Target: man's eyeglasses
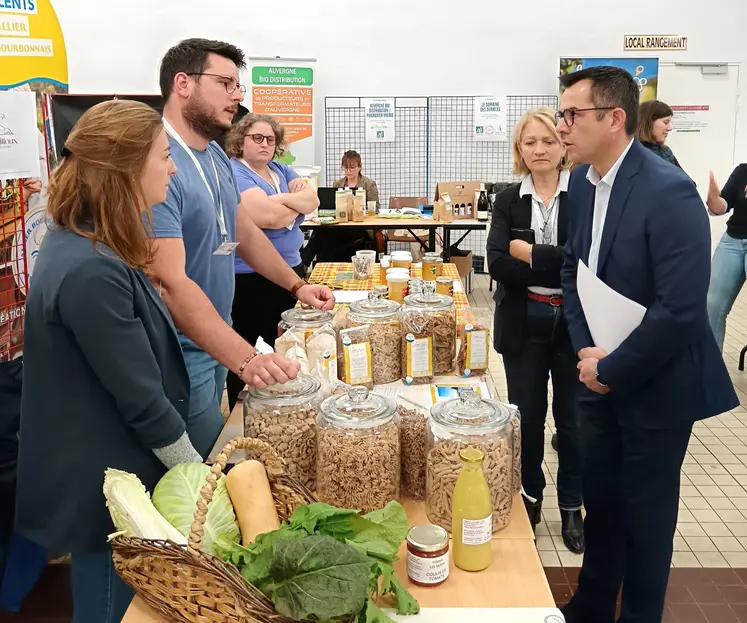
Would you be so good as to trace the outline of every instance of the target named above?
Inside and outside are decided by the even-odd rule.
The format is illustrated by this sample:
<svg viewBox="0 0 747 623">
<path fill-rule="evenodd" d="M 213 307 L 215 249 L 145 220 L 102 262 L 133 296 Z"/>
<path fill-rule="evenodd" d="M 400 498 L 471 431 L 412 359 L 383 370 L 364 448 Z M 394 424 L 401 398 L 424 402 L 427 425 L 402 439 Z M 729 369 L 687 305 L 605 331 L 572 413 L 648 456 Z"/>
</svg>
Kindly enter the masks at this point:
<svg viewBox="0 0 747 623">
<path fill-rule="evenodd" d="M 261 134 L 248 134 L 247 136 L 253 140 L 256 144 L 261 145 L 266 140 L 268 146 L 274 146 L 276 143 L 276 136 L 268 136 Z"/>
<path fill-rule="evenodd" d="M 238 83 L 237 81 L 230 77 L 213 73 L 203 72 L 191 72 L 186 75 L 197 76 L 209 76 L 217 78 L 224 86 L 228 94 L 232 94 L 238 89 L 242 95 L 246 95 L 246 87 Z"/>
<path fill-rule="evenodd" d="M 570 108 L 556 112 L 555 117 L 558 124 L 562 119 L 569 127 L 574 124 L 576 116 L 581 112 L 594 111 L 607 111 L 614 110 L 614 107 L 596 107 L 592 108 L 583 108 L 585 109 Z"/>
</svg>

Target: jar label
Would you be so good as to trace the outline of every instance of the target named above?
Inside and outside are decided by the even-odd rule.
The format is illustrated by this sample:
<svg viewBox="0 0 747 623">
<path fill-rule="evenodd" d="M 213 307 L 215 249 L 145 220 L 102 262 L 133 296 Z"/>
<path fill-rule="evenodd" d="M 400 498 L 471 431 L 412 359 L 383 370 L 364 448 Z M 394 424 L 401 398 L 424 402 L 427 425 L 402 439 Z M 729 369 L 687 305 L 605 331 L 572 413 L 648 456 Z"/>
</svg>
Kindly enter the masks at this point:
<svg viewBox="0 0 747 623">
<path fill-rule="evenodd" d="M 467 365 L 471 370 L 476 370 L 488 368 L 488 332 L 484 330 L 467 330 L 466 334 L 467 350 L 467 355 L 466 359 Z"/>
<path fill-rule="evenodd" d="M 366 342 L 354 344 L 347 343 L 343 340 L 345 359 L 345 381 L 350 384 L 365 384 L 372 382 L 372 360 L 370 343 Z"/>
<path fill-rule="evenodd" d="M 433 376 L 432 337 L 416 338 L 411 333 L 406 336 L 406 377 L 419 378 Z"/>
<path fill-rule="evenodd" d="M 442 555 L 434 558 L 422 558 L 408 551 L 407 556 L 407 574 L 410 579 L 421 584 L 440 584 L 448 578 L 450 564 L 448 551 Z"/>
<path fill-rule="evenodd" d="M 465 545 L 482 545 L 491 541 L 492 537 L 492 514 L 484 519 L 471 520 L 467 519 L 462 519 L 462 543 Z"/>
</svg>

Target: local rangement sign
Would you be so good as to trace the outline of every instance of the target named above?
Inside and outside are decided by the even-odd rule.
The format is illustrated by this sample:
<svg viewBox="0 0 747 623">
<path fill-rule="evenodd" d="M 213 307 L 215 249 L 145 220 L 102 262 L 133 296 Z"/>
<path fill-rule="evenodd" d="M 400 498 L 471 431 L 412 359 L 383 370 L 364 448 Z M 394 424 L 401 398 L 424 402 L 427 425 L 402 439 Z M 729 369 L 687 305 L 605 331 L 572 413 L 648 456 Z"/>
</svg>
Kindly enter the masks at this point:
<svg viewBox="0 0 747 623">
<path fill-rule="evenodd" d="M 684 36 L 670 35 L 624 35 L 624 47 L 625 51 L 686 51 L 688 38 Z"/>
</svg>

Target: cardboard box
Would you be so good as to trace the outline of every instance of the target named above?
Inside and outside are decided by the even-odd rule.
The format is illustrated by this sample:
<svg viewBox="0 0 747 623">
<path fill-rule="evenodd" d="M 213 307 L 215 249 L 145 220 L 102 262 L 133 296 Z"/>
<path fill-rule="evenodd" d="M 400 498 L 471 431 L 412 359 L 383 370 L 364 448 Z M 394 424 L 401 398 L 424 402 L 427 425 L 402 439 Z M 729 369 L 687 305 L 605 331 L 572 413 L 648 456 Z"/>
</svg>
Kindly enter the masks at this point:
<svg viewBox="0 0 747 623">
<path fill-rule="evenodd" d="M 427 204 L 427 197 L 391 197 L 389 201 L 389 209 L 400 209 L 408 207 L 411 208 L 418 208 L 418 206 L 423 206 Z"/>
<path fill-rule="evenodd" d="M 473 256 L 472 251 L 470 251 L 464 256 L 451 255 L 449 261 L 457 266 L 458 274 L 463 278 L 469 275 L 472 270 L 472 266 Z"/>
<path fill-rule="evenodd" d="M 347 222 L 352 220 L 352 213 L 353 197 L 352 193 L 344 192 L 337 192 L 335 195 L 336 221 L 339 222 Z"/>
<path fill-rule="evenodd" d="M 434 201 L 433 219 L 440 222 L 451 223 L 454 219 L 453 205 L 450 196 L 445 192 L 442 196 Z"/>
<path fill-rule="evenodd" d="M 365 213 L 365 192 L 362 194 L 357 194 L 352 197 L 351 221 L 354 222 L 364 222 L 366 214 Z"/>
<path fill-rule="evenodd" d="M 450 197 L 454 207 L 463 205 L 465 206 L 472 205 L 472 214 L 458 215 L 455 211 L 453 216 L 454 220 L 476 218 L 475 196 L 475 192 L 479 193 L 480 189 L 480 181 L 460 181 L 458 182 L 439 182 L 436 188 L 434 206 L 434 218 L 436 218 L 436 202 L 446 194 Z"/>
</svg>

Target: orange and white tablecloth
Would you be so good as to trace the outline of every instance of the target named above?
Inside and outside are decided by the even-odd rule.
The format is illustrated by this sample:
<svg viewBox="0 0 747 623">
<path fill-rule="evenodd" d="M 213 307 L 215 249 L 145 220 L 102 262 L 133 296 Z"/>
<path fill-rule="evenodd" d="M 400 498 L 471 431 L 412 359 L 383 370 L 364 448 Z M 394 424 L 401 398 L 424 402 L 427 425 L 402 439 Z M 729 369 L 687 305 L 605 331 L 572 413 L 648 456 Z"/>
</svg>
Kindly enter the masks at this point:
<svg viewBox="0 0 747 623">
<path fill-rule="evenodd" d="M 317 263 L 314 268 L 309 279 L 310 284 L 325 285 L 334 290 L 353 291 L 373 290 L 374 286 L 379 284 L 379 267 L 377 263 L 373 272 L 373 277 L 365 280 L 357 279 L 352 279 L 353 268 L 352 263 Z M 449 263 L 443 263 L 442 276 L 449 277 L 456 280 L 454 291 L 454 300 L 458 317 L 458 322 L 460 322 L 464 311 L 470 307 L 468 299 L 462 286 L 456 265 Z M 421 277 L 421 268 L 413 265 L 411 272 L 411 277 Z"/>
</svg>

